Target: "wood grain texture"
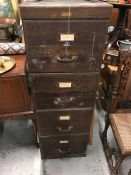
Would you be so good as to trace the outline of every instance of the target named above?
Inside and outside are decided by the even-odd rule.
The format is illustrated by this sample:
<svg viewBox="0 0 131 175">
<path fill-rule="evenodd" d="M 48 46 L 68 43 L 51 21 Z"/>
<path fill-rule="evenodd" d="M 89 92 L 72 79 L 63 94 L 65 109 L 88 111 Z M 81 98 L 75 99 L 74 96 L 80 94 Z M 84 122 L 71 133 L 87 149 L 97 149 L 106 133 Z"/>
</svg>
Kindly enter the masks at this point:
<svg viewBox="0 0 131 175">
<path fill-rule="evenodd" d="M 95 72 L 91 73 L 81 73 L 77 74 L 69 73 L 57 74 L 55 73 L 51 74 L 47 73 L 48 74 L 39 73 L 35 74 L 31 74 L 31 78 L 32 90 L 35 92 L 41 92 L 54 93 L 79 92 L 94 92 L 96 91 L 96 87 L 98 83 L 99 74 L 98 72 Z M 65 86 L 66 87 L 61 87 L 61 83 Z M 69 84 L 69 88 L 68 86 Z"/>
<path fill-rule="evenodd" d="M 50 138 L 44 137 L 40 137 L 40 144 L 41 154 L 42 158 L 57 158 L 68 157 L 81 156 L 85 156 L 86 154 L 86 148 L 88 141 L 88 134 L 81 134 L 77 135 L 68 135 L 62 136 L 48 137 Z M 60 141 L 68 141 L 68 143 L 66 143 L 60 144 Z"/>
<path fill-rule="evenodd" d="M 69 6 L 71 10 L 70 18 L 100 18 L 105 19 L 109 17 L 111 13 L 111 11 L 112 5 L 109 4 L 104 2 L 98 1 L 100 2 L 95 2 L 95 3 L 83 0 L 79 1 L 64 1 L 57 0 L 59 1 L 51 1 L 53 2 L 46 1 L 42 1 L 34 3 L 29 2 L 25 2 L 20 5 L 22 19 L 45 19 L 49 18 L 51 19 L 64 18 L 68 18 L 68 16 L 64 15 L 62 15 L 64 11 L 65 12 L 69 13 Z M 44 10 L 41 9 L 45 8 L 44 9 Z"/>
<path fill-rule="evenodd" d="M 89 141 L 92 142 L 93 132 L 93 112 L 97 83 L 101 62 L 102 55 L 106 38 L 106 34 L 108 19 L 111 13 L 112 6 L 110 4 L 102 2 L 91 2 L 83 0 L 74 1 L 58 0 L 49 2 L 45 0 L 46 1 L 29 2 L 25 2 L 20 5 L 22 19 L 23 23 L 25 38 L 28 61 L 29 61 L 29 74 L 35 105 L 35 115 L 37 120 L 41 154 L 42 158 L 56 158 L 80 156 L 84 156 L 86 153 L 86 148 Z M 71 121 L 65 121 L 61 122 L 57 120 L 59 115 L 71 115 Z M 61 39 L 63 34 L 72 35 L 74 39 L 70 41 L 66 38 L 65 40 Z M 69 141 L 65 144 L 60 144 L 60 141 Z"/>
<path fill-rule="evenodd" d="M 51 110 L 53 111 L 48 110 L 44 111 L 45 110 L 39 111 L 37 111 L 36 116 L 38 126 L 39 134 L 39 135 L 43 136 L 60 135 L 71 134 L 88 133 L 89 135 L 92 118 L 93 108 L 82 108 L 80 109 L 75 109 L 57 110 Z"/>
<path fill-rule="evenodd" d="M 26 46 L 27 54 L 29 65 L 29 71 L 32 72 L 76 72 L 98 71 L 99 69 L 105 42 L 105 35 L 107 27 L 107 20 L 98 20 L 95 19 L 91 20 L 70 20 L 70 33 L 74 35 L 74 41 L 67 42 L 60 39 L 62 34 L 67 34 L 68 32 L 67 24 L 67 20 L 44 20 L 46 21 L 40 20 L 23 20 L 23 23 L 25 31 L 25 37 L 27 45 Z M 33 32 L 27 32 L 31 30 Z"/>
<path fill-rule="evenodd" d="M 0 76 L 0 114 L 6 114 L 10 113 L 21 112 L 30 111 L 31 109 L 31 100 L 29 94 L 26 78 L 25 71 L 25 66 L 26 60 L 25 56 L 13 56 L 13 57 L 16 61 L 16 67 L 14 68 L 10 71 Z"/>
<path fill-rule="evenodd" d="M 69 108 L 73 108 L 90 107 L 94 107 L 95 99 L 95 92 L 91 92 L 87 93 L 80 92 L 62 93 L 61 94 L 55 93 L 49 93 L 45 92 L 47 93 L 36 93 L 34 94 L 36 109 L 54 109 Z"/>
</svg>

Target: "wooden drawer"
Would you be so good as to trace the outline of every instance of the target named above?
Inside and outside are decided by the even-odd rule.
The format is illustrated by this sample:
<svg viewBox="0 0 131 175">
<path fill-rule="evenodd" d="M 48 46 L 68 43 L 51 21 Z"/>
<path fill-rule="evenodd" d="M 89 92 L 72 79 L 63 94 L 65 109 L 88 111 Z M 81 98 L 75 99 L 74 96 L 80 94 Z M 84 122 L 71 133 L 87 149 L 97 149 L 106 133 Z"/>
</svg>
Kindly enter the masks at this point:
<svg viewBox="0 0 131 175">
<path fill-rule="evenodd" d="M 68 20 L 36 20 L 23 20 L 24 31 L 25 33 L 25 39 L 28 47 L 29 46 L 37 46 L 41 47 L 46 53 L 48 51 L 48 47 L 54 47 L 54 49 L 59 47 L 64 48 L 62 47 L 67 48 L 66 47 L 65 42 L 69 42 L 67 46 L 67 47 L 74 46 L 80 46 L 86 48 L 90 47 L 91 50 L 93 42 L 95 46 L 96 47 L 101 46 L 103 47 L 105 36 L 104 35 L 107 28 L 107 21 L 105 20 L 72 20 L 70 21 L 70 25 L 69 27 Z M 62 35 L 64 34 L 68 34 L 68 36 L 66 35 Z M 66 49 L 65 48 L 65 51 L 66 53 Z M 27 31 L 32 31 L 30 32 Z"/>
<path fill-rule="evenodd" d="M 28 50 L 27 57 L 28 55 L 28 60 L 29 72 L 35 73 L 40 72 L 85 72 L 90 72 L 99 71 L 101 62 L 103 48 L 100 47 L 102 46 L 98 44 L 98 45 L 95 51 L 95 55 L 93 57 L 91 54 L 91 50 L 90 45 L 88 48 L 72 46 L 68 48 L 68 54 L 65 54 L 65 48 L 55 47 L 50 47 L 46 49 L 46 53 L 44 53 L 44 50 L 42 46 L 40 47 L 29 47 Z M 50 53 L 52 54 L 47 54 Z M 101 52 L 100 50 L 101 48 Z"/>
<path fill-rule="evenodd" d="M 84 91 L 89 92 L 95 91 L 96 89 L 98 79 L 99 75 L 100 74 L 96 72 L 94 73 L 90 73 L 86 74 L 80 73 L 82 74 L 70 74 L 68 73 L 64 74 L 60 74 L 56 73 L 56 74 L 44 74 L 40 73 L 38 74 L 31 74 L 31 76 L 32 88 L 34 92 L 46 92 L 55 93 L 75 92 L 79 91 L 84 92 Z"/>
<path fill-rule="evenodd" d="M 85 109 L 76 109 L 56 110 L 38 111 L 36 112 L 36 116 L 38 127 L 38 129 L 39 135 L 44 136 L 57 135 L 74 134 L 85 133 L 89 133 L 90 131 L 91 124 L 93 115 L 93 108 L 89 108 Z"/>
<path fill-rule="evenodd" d="M 27 45 L 27 52 L 29 63 L 29 72 L 67 72 L 67 66 L 69 66 L 68 69 L 69 72 L 85 71 L 98 71 L 100 66 L 105 39 L 105 35 L 104 34 L 107 27 L 107 21 L 103 20 L 72 20 L 70 26 L 70 31 L 68 31 L 68 27 L 67 20 L 60 20 L 56 21 L 52 20 L 44 20 L 46 21 L 38 20 L 36 21 L 34 20 L 23 21 L 25 32 L 25 38 Z M 25 31 L 33 31 L 27 33 Z"/>
<path fill-rule="evenodd" d="M 53 109 L 66 108 L 71 108 L 76 107 L 74 108 L 85 107 L 94 107 L 95 92 L 83 93 L 71 92 L 73 93 L 64 93 L 60 94 L 54 93 L 56 94 L 44 93 L 35 93 L 34 96 L 35 101 L 36 109 L 48 109 L 55 108 Z"/>
<path fill-rule="evenodd" d="M 73 135 L 63 136 L 45 137 L 41 137 L 39 138 L 40 142 L 40 146 L 42 158 L 60 158 L 65 157 L 80 156 L 84 156 L 86 154 L 86 150 L 88 141 L 88 135 L 86 134 L 82 134 L 78 135 Z"/>
</svg>

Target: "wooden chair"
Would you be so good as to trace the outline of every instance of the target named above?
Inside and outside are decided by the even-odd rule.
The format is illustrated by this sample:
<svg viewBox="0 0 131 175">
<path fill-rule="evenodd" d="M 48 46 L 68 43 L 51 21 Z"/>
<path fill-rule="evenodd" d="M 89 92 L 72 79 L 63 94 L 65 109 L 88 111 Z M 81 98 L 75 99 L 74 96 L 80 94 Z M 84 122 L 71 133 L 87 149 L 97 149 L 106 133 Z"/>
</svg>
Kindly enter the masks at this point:
<svg viewBox="0 0 131 175">
<path fill-rule="evenodd" d="M 119 60 L 117 72 L 115 78 L 114 86 L 111 93 L 107 111 L 106 119 L 105 128 L 101 136 L 103 146 L 108 163 L 112 174 L 117 174 L 119 170 L 119 168 L 124 158 L 130 155 L 131 155 L 131 104 L 129 107 L 127 104 L 127 109 L 124 109 L 122 103 L 130 102 L 131 100 L 131 52 L 120 52 L 118 58 Z M 111 126 L 116 142 L 118 146 L 118 150 L 117 151 L 113 149 L 110 148 L 107 139 L 107 131 L 109 127 L 110 126 Z M 113 155 L 115 156 L 116 160 L 115 164 L 114 166 Z"/>
<path fill-rule="evenodd" d="M 98 89 L 98 100 L 101 105 L 101 107 L 105 110 L 107 110 L 107 105 L 110 94 L 111 90 L 112 92 L 112 87 L 114 83 L 114 81 L 116 74 L 118 66 L 118 54 L 114 56 L 113 54 L 112 56 L 112 52 L 111 54 L 107 56 L 105 60 L 103 62 L 104 67 L 101 69 L 100 73 L 100 77 Z M 114 62 L 111 61 L 113 60 Z"/>
</svg>

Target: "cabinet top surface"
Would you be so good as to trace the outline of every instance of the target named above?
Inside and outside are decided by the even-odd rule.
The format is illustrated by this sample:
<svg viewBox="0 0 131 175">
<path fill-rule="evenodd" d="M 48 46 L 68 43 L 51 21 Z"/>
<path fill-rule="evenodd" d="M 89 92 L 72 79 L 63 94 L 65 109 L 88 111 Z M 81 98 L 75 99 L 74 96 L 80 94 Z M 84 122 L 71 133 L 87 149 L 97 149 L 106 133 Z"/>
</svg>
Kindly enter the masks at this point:
<svg viewBox="0 0 131 175">
<path fill-rule="evenodd" d="M 86 0 L 50 0 L 52 1 L 47 0 L 35 1 L 29 1 L 31 0 L 21 3 L 21 5 L 19 6 L 32 7 L 36 7 L 34 8 L 41 7 L 67 7 L 69 6 L 74 7 L 97 7 L 95 8 L 100 7 L 110 7 L 112 6 L 108 3 L 99 1 L 99 0 L 88 1 Z"/>
<path fill-rule="evenodd" d="M 69 17 L 73 19 L 74 18 L 78 19 L 79 18 L 101 18 L 106 19 L 110 17 L 111 13 L 112 5 L 108 3 L 95 0 L 90 1 L 84 0 L 51 0 L 53 1 L 46 0 L 31 2 L 30 0 L 20 4 L 21 15 L 22 19 L 50 19 L 60 19 L 64 18 L 65 19 Z"/>
</svg>

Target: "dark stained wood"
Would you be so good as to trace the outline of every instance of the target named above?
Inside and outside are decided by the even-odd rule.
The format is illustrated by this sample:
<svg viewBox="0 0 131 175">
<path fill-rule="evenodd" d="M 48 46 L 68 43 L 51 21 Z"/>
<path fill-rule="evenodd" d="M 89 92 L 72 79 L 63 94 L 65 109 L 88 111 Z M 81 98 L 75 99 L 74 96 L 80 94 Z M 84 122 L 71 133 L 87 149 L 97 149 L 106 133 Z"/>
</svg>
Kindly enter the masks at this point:
<svg viewBox="0 0 131 175">
<path fill-rule="evenodd" d="M 130 99 L 131 101 L 131 70 L 130 68 L 129 76 L 127 82 L 126 91 L 125 95 L 125 99 L 129 101 Z M 131 64 L 130 63 L 130 65 L 131 65 Z"/>
<path fill-rule="evenodd" d="M 88 141 L 88 134 L 81 134 L 77 135 L 68 135 L 62 136 L 46 137 L 39 137 L 40 143 L 41 154 L 42 158 L 57 158 L 68 157 L 81 156 L 85 156 L 86 154 L 86 149 Z M 69 142 L 67 143 L 62 143 L 62 141 Z"/>
<path fill-rule="evenodd" d="M 67 20 L 48 20 L 44 21 L 40 20 L 34 21 L 36 20 L 23 20 L 23 23 L 25 31 L 25 36 L 27 44 L 27 48 L 28 52 L 27 53 L 29 64 L 29 71 L 32 72 L 72 72 L 83 71 L 85 72 L 90 71 L 94 71 L 99 70 L 100 62 L 101 62 L 102 54 L 104 46 L 105 38 L 103 34 L 105 34 L 107 27 L 107 20 L 71 20 L 70 28 L 71 34 L 74 34 L 74 41 L 68 42 L 69 46 L 68 48 L 65 47 L 66 43 L 65 41 L 60 41 L 60 34 L 67 34 L 68 32 L 67 24 Z M 33 32 L 27 32 L 31 30 Z"/>
<path fill-rule="evenodd" d="M 126 29 L 128 21 L 128 19 L 127 18 L 129 9 L 131 9 L 131 4 L 128 3 L 124 4 L 112 2 L 113 7 L 119 9 L 119 13 L 117 14 L 119 14 L 117 20 L 115 28 L 111 34 L 109 38 L 110 38 L 108 44 L 107 48 L 106 49 L 106 53 L 116 44 L 118 40 L 126 39 L 130 39 L 131 38 L 131 34 L 130 30 Z"/>
<path fill-rule="evenodd" d="M 53 93 L 78 92 L 92 92 L 96 91 L 96 86 L 98 81 L 99 75 L 97 72 L 92 72 L 94 73 L 85 74 L 81 73 L 77 74 L 67 74 L 69 73 L 63 74 L 43 74 L 39 73 L 35 74 L 31 74 L 32 90 L 35 92 L 44 92 Z M 64 83 L 65 87 L 63 85 Z"/>
<path fill-rule="evenodd" d="M 30 98 L 27 84 L 26 80 L 25 71 L 25 66 L 26 60 L 25 56 L 12 56 L 16 61 L 16 66 L 10 71 L 0 76 L 0 114 L 5 114 L 17 112 L 30 111 L 31 109 L 31 98 Z"/>
<path fill-rule="evenodd" d="M 85 20 L 87 19 L 81 20 L 70 20 L 70 33 L 68 30 L 67 21 L 68 23 L 67 19 L 65 20 L 46 20 L 44 21 L 40 20 L 34 21 L 36 20 L 23 20 L 23 23 L 25 31 L 25 36 L 27 44 L 28 44 L 27 47 L 34 46 L 38 46 L 43 49 L 43 54 L 47 52 L 48 52 L 48 46 L 50 50 L 50 52 L 53 52 L 51 47 L 54 47 L 54 50 L 60 47 L 64 47 L 65 42 L 60 40 L 60 35 L 69 33 L 74 34 L 74 41 L 70 41 L 70 46 L 75 47 L 80 46 L 86 48 L 91 47 L 93 42 L 93 38 L 95 37 L 95 43 L 94 44 L 98 46 L 98 42 L 100 46 L 101 47 L 103 48 L 104 39 L 106 39 L 102 37 L 105 32 L 107 28 L 107 20 Z M 32 31 L 28 33 L 27 31 Z M 95 36 L 94 35 L 95 32 Z"/>
<path fill-rule="evenodd" d="M 84 109 L 76 109 L 56 110 L 38 111 L 37 110 L 36 117 L 38 126 L 39 134 L 39 135 L 44 136 L 58 135 L 73 134 L 85 133 L 89 133 L 91 124 L 92 116 L 93 112 L 93 108 L 88 108 Z"/>
<path fill-rule="evenodd" d="M 38 126 L 38 135 L 40 143 L 40 147 L 42 158 L 57 158 L 79 156 L 85 156 L 88 141 L 92 142 L 93 132 L 93 109 L 95 101 L 95 97 L 98 77 L 101 63 L 102 54 L 104 47 L 106 36 L 107 25 L 112 6 L 110 4 L 103 2 L 91 2 L 83 0 L 79 1 L 72 1 L 60 0 L 48 2 L 43 0 L 38 2 L 25 2 L 20 5 L 22 19 L 23 23 L 26 46 L 27 56 L 29 64 L 29 74 L 30 84 L 33 94 L 35 105 L 35 114 Z M 58 119 L 58 115 L 67 115 L 71 115 L 71 120 L 61 123 Z M 63 42 L 62 35 L 64 34 L 71 34 L 71 38 L 65 37 Z M 60 140 L 64 140 L 68 140 L 68 144 L 60 144 Z"/>
<path fill-rule="evenodd" d="M 20 5 L 20 7 L 22 19 L 49 19 L 68 18 L 69 15 L 71 19 L 72 18 L 78 18 L 76 19 L 83 18 L 90 18 L 88 19 L 94 18 L 101 19 L 99 18 L 106 19 L 110 16 L 111 12 L 112 5 L 109 4 L 104 2 L 99 1 L 94 3 L 95 2 L 84 1 L 86 0 L 76 1 L 69 1 L 65 0 L 61 1 L 51 1 L 51 2 L 42 0 L 44 1 L 37 2 L 39 1 L 35 2 L 37 3 L 25 2 Z M 71 10 L 71 13 L 67 13 L 69 12 L 69 6 Z M 44 11 L 43 9 L 44 7 Z"/>
<path fill-rule="evenodd" d="M 34 94 L 35 100 L 36 109 L 54 109 L 69 108 L 73 108 L 90 107 L 94 107 L 94 105 L 95 99 L 94 101 L 95 96 L 95 92 L 84 93 L 82 92 L 74 92 L 76 93 L 71 92 L 71 93 L 54 94 L 48 93 L 36 93 Z"/>
<path fill-rule="evenodd" d="M 0 114 L 0 120 L 10 119 L 14 119 L 19 118 L 19 119 L 22 118 L 29 118 L 33 119 L 34 117 L 33 105 L 30 110 L 30 111 L 19 112 L 9 113 L 4 114 Z"/>
<path fill-rule="evenodd" d="M 32 47 L 28 49 L 30 50 L 28 53 L 28 60 L 29 70 L 31 73 L 46 72 L 44 73 L 53 72 L 59 72 L 57 73 L 64 72 L 92 72 L 96 71 L 98 72 L 100 68 L 100 65 L 102 54 L 101 50 L 99 53 L 99 49 L 101 46 L 98 48 L 97 46 L 95 52 L 94 50 L 95 59 L 92 59 L 90 47 L 92 46 L 89 46 L 89 48 L 72 47 L 68 49 L 68 56 L 61 54 L 65 52 L 65 48 L 55 48 L 54 50 L 54 47 L 50 48 L 48 46 L 47 51 L 48 51 L 53 54 L 49 55 L 44 55 L 43 52 L 44 52 L 42 48 L 38 47 Z"/>
</svg>

